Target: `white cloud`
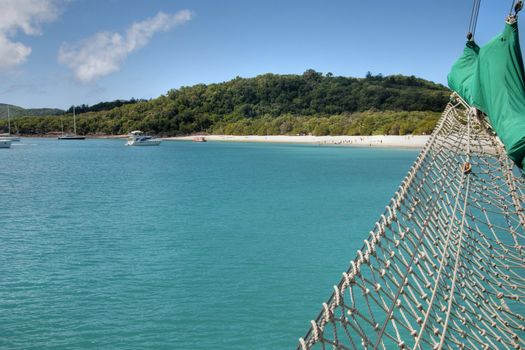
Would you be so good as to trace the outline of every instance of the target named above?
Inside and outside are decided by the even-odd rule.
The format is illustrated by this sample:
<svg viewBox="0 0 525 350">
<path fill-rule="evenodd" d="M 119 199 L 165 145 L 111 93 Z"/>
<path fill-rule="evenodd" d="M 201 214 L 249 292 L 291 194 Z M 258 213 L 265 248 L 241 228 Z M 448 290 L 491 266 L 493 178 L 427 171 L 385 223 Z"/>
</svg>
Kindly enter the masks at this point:
<svg viewBox="0 0 525 350">
<path fill-rule="evenodd" d="M 120 66 L 129 54 L 138 49 L 147 45 L 152 36 L 158 32 L 165 32 L 192 19 L 193 13 L 188 10 L 183 10 L 173 14 L 168 14 L 160 12 L 155 16 L 140 22 L 135 22 L 126 30 L 124 34 L 109 32 L 100 32 L 89 38 L 83 40 L 77 44 L 63 44 L 59 50 L 58 61 L 73 70 L 74 77 L 81 82 L 87 83 L 119 70 Z"/>
<path fill-rule="evenodd" d="M 59 13 L 59 5 L 64 1 L 58 0 L 0 0 L 0 70 L 6 70 L 22 63 L 26 61 L 31 52 L 31 48 L 19 42 L 16 42 L 11 38 L 19 32 L 29 35 L 41 35 L 40 24 L 47 22 L 52 21 L 58 17 Z"/>
</svg>

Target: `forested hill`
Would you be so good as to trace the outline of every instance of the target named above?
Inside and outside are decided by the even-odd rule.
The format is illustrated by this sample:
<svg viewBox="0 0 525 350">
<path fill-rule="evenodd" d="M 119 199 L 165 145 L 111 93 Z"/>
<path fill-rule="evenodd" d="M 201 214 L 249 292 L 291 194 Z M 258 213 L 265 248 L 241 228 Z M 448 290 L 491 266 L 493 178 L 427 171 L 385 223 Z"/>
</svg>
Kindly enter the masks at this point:
<svg viewBox="0 0 525 350">
<path fill-rule="evenodd" d="M 80 132 L 87 134 L 103 133 L 120 134 L 136 129 L 162 135 L 177 135 L 201 132 L 239 134 L 309 134 L 352 134 L 429 132 L 435 123 L 437 117 L 448 101 L 449 90 L 441 85 L 411 76 L 385 76 L 368 74 L 366 78 L 338 77 L 309 70 L 301 75 L 284 75 L 266 74 L 251 78 L 236 78 L 228 82 L 206 85 L 202 84 L 171 90 L 165 95 L 148 101 L 136 101 L 113 109 L 79 114 L 76 124 Z M 32 118 L 25 118 L 18 123 L 19 131 L 27 133 L 43 133 L 60 129 L 60 118 L 51 117 L 37 122 Z M 66 116 L 62 118 L 67 122 L 70 117 Z"/>
<path fill-rule="evenodd" d="M 56 115 L 64 113 L 64 111 L 60 109 L 52 108 L 41 108 L 27 109 L 17 106 L 13 105 L 9 105 L 10 116 L 14 117 L 21 116 L 43 116 Z M 7 118 L 7 104 L 0 103 L 0 119 Z"/>
<path fill-rule="evenodd" d="M 247 117 L 267 115 L 277 116 L 287 113 L 299 115 L 331 115 L 346 112 L 366 111 L 370 109 L 400 111 L 441 111 L 448 100 L 449 90 L 441 85 L 411 76 L 396 75 L 384 77 L 380 75 L 374 77 L 369 73 L 366 78 L 336 77 L 329 73 L 325 75 L 308 69 L 303 75 L 281 75 L 267 74 L 248 79 L 238 78 L 221 84 L 199 85 L 170 91 L 168 95 L 178 110 L 223 115 L 231 114 Z"/>
<path fill-rule="evenodd" d="M 130 100 L 124 100 L 118 99 L 113 101 L 107 102 L 101 102 L 91 106 L 84 104 L 77 106 L 72 106 L 66 111 L 69 113 L 73 113 L 73 109 L 78 114 L 90 112 L 94 112 L 105 111 L 110 110 L 114 108 L 120 107 L 127 104 L 134 104 L 140 102 L 145 102 L 148 100 L 131 98 Z"/>
</svg>

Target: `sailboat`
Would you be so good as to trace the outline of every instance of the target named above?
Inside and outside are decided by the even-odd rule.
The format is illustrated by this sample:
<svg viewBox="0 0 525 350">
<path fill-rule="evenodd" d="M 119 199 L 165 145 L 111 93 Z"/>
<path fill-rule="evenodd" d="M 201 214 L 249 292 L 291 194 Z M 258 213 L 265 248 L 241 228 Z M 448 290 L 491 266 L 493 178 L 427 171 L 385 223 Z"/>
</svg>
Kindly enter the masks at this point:
<svg viewBox="0 0 525 350">
<path fill-rule="evenodd" d="M 10 111 L 9 104 L 6 104 L 7 108 L 7 112 L 8 128 L 8 133 L 0 134 L 0 138 L 3 140 L 9 140 L 13 142 L 17 142 L 20 141 L 20 137 L 11 135 L 11 128 L 10 115 Z"/>
<path fill-rule="evenodd" d="M 8 139 L 5 139 L 0 137 L 0 148 L 10 148 L 11 146 L 12 141 Z"/>
<path fill-rule="evenodd" d="M 73 105 L 73 113 L 74 129 L 74 133 L 72 134 L 64 134 L 62 128 L 62 135 L 57 138 L 60 140 L 84 140 L 85 138 L 85 136 L 81 136 L 76 134 L 76 119 L 75 108 Z"/>
</svg>

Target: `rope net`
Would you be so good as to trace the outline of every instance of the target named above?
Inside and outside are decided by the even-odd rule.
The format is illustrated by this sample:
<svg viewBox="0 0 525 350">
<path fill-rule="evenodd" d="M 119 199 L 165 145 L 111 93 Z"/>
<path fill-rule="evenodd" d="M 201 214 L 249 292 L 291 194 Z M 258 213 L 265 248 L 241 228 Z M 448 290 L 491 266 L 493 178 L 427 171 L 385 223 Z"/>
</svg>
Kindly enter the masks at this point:
<svg viewBox="0 0 525 350">
<path fill-rule="evenodd" d="M 486 122 L 457 95 L 453 95 L 430 139 L 423 149 L 396 193 L 340 281 L 319 314 L 304 338 L 300 338 L 298 349 L 458 349 L 525 349 L 525 271 L 524 238 L 525 218 L 523 210 L 525 185 L 523 171 L 513 166 L 500 142 Z"/>
</svg>

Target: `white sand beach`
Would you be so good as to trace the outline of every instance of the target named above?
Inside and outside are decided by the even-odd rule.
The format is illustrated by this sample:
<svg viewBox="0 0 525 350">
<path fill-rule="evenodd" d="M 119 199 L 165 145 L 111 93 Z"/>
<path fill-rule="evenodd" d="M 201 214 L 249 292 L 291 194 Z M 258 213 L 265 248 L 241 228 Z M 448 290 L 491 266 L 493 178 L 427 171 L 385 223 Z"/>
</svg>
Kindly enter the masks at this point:
<svg viewBox="0 0 525 350">
<path fill-rule="evenodd" d="M 261 136 L 255 135 L 238 136 L 230 135 L 205 135 L 206 140 L 211 141 L 242 142 L 258 142 L 281 143 L 297 143 L 327 145 L 355 146 L 368 147 L 399 147 L 422 148 L 429 138 L 429 135 L 405 135 L 401 136 L 391 135 L 359 136 L 298 136 L 276 135 Z M 182 136 L 180 137 L 173 137 L 163 138 L 163 140 L 170 141 L 191 141 L 196 136 Z"/>
</svg>

